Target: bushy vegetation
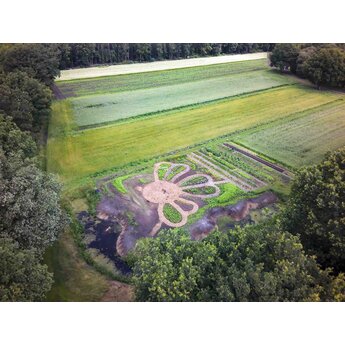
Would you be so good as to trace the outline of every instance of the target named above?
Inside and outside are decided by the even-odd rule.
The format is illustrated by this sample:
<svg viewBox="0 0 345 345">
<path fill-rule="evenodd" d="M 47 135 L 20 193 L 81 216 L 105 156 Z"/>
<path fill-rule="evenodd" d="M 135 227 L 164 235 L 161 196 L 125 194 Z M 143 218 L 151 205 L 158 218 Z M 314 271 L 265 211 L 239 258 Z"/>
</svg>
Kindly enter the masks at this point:
<svg viewBox="0 0 345 345">
<path fill-rule="evenodd" d="M 207 201 L 208 206 L 211 207 L 224 206 L 234 202 L 240 197 L 244 197 L 246 193 L 247 192 L 245 192 L 235 185 L 231 183 L 225 183 L 227 184 L 223 184 L 219 185 L 221 192 L 219 196 L 208 200 Z"/>
<path fill-rule="evenodd" d="M 328 270 L 324 271 L 319 268 L 313 258 L 306 255 L 298 238 L 278 229 L 274 224 L 269 223 L 264 225 L 243 227 L 224 233 L 215 231 L 202 241 L 191 241 L 185 230 L 165 231 L 156 239 L 145 239 L 140 241 L 128 260 L 133 264 L 134 279 L 137 300 L 142 301 L 317 301 L 321 300 L 325 301 L 344 300 L 345 281 L 343 275 L 333 279 Z"/>
</svg>

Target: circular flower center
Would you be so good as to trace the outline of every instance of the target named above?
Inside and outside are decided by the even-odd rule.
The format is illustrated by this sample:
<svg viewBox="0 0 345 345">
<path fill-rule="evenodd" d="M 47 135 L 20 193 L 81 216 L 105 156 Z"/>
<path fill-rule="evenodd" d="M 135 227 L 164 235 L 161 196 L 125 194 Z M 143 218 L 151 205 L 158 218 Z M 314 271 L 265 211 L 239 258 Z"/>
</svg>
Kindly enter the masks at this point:
<svg viewBox="0 0 345 345">
<path fill-rule="evenodd" d="M 173 183 L 166 181 L 156 181 L 146 185 L 143 189 L 143 195 L 145 199 L 151 202 L 160 204 L 167 203 L 171 202 L 179 198 L 179 197 L 183 192 L 179 186 Z"/>
</svg>

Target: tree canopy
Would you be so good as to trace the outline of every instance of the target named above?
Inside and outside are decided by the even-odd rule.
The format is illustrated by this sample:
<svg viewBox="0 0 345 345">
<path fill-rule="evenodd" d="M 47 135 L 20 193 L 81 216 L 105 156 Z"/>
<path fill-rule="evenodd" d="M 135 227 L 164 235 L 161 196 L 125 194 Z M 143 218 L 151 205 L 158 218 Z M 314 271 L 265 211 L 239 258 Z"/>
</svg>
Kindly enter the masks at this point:
<svg viewBox="0 0 345 345">
<path fill-rule="evenodd" d="M 12 123 L 10 119 L 0 116 L 0 234 L 6 234 L 18 242 L 21 248 L 35 249 L 41 252 L 56 239 L 58 234 L 66 225 L 66 219 L 59 202 L 61 186 L 55 179 L 53 175 L 45 173 L 38 168 L 34 159 L 35 145 L 29 134 L 20 132 L 16 125 Z"/>
<path fill-rule="evenodd" d="M 52 99 L 52 94 L 48 87 L 42 84 L 37 80 L 31 77 L 26 72 L 16 71 L 17 72 L 4 73 L 0 73 L 0 91 L 1 95 L 0 102 L 0 111 L 3 111 L 6 115 L 11 116 L 16 124 L 23 130 L 28 130 L 32 131 L 39 128 L 42 123 L 42 119 L 48 116 L 50 112 L 50 107 Z"/>
<path fill-rule="evenodd" d="M 313 258 L 305 255 L 303 248 L 297 237 L 280 230 L 273 224 L 267 224 L 234 229 L 224 233 L 215 231 L 202 241 L 192 241 L 184 230 L 164 231 L 157 239 L 145 239 L 139 242 L 136 249 L 128 258 L 134 270 L 134 281 L 136 288 L 136 296 L 139 301 L 295 301 L 344 300 L 345 284 L 344 277 L 340 276 L 335 279 L 328 272 L 320 269 Z"/>
<path fill-rule="evenodd" d="M 55 77 L 59 75 L 59 67 L 60 57 L 58 48 L 56 44 L 7 44 L 0 52 L 0 61 L 4 72 L 9 73 L 7 72 L 19 71 L 26 72 L 31 77 L 49 86 L 53 84 Z"/>
<path fill-rule="evenodd" d="M 271 51 L 275 44 L 263 43 L 170 43 L 96 43 L 88 44 L 72 43 L 70 44 L 59 44 L 58 48 L 60 52 L 60 68 L 63 69 L 75 67 L 83 67 L 98 64 L 110 64 L 127 62 L 138 62 L 186 58 L 198 56 L 215 56 L 221 54 L 238 54 L 255 52 L 260 51 Z"/>
<path fill-rule="evenodd" d="M 327 86 L 338 87 L 342 88 L 345 87 L 345 51 L 341 49 L 337 48 L 323 48 L 314 51 L 303 63 L 301 67 L 302 72 L 304 76 L 318 86 L 326 85 Z"/>
<path fill-rule="evenodd" d="M 15 241 L 8 237 L 0 236 L 0 301 L 38 301 L 43 300 L 45 295 L 50 289 L 53 281 L 52 274 L 48 272 L 47 266 L 40 263 L 39 258 L 33 249 L 29 249 L 21 250 Z"/>
<path fill-rule="evenodd" d="M 345 48 L 343 44 L 286 44 L 276 44 L 270 56 L 271 66 L 277 67 L 282 71 L 289 71 L 309 80 L 318 87 L 323 86 L 327 86 L 343 88 L 345 87 Z"/>
<path fill-rule="evenodd" d="M 299 234 L 304 247 L 310 254 L 316 255 L 319 262 L 325 267 L 334 267 L 335 270 L 345 272 L 345 147 L 332 153 L 329 153 L 323 162 L 315 166 L 302 169 L 298 174 L 293 184 L 291 191 L 289 200 L 282 218 L 283 227 L 287 230 L 294 234 Z"/>
<path fill-rule="evenodd" d="M 299 54 L 299 46 L 296 44 L 285 43 L 283 44 L 276 44 L 270 56 L 271 65 L 276 67 L 283 71 L 290 71 L 295 73 L 297 68 L 297 58 Z"/>
</svg>

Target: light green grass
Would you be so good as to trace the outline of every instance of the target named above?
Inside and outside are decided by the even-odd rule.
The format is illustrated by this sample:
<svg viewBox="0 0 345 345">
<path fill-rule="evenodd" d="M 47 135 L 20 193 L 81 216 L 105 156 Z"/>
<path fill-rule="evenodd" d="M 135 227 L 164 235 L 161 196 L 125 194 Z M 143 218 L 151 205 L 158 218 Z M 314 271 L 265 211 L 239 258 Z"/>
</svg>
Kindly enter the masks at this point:
<svg viewBox="0 0 345 345">
<path fill-rule="evenodd" d="M 308 112 L 302 116 L 290 121 L 285 121 L 242 133 L 235 137 L 235 141 L 248 147 L 252 148 L 285 164 L 296 168 L 320 162 L 327 151 L 335 150 L 345 144 L 345 101 L 339 101 L 312 111 Z"/>
<path fill-rule="evenodd" d="M 120 193 L 125 194 L 127 193 L 127 190 L 123 183 L 124 181 L 128 179 L 131 175 L 124 175 L 115 178 L 112 183 L 113 185 Z"/>
<path fill-rule="evenodd" d="M 238 187 L 233 184 L 229 183 L 219 185 L 221 192 L 221 193 L 218 197 L 207 200 L 207 202 L 208 206 L 212 207 L 219 206 L 223 206 L 227 204 L 233 200 L 238 197 L 247 194 Z"/>
<path fill-rule="evenodd" d="M 97 95 L 75 98 L 72 99 L 75 120 L 78 125 L 82 127 L 102 124 L 140 115 L 148 114 L 214 100 L 274 87 L 290 83 L 289 79 L 269 71 L 258 71 L 238 74 L 210 79 L 172 85 L 119 93 Z"/>
<path fill-rule="evenodd" d="M 180 149 L 214 138 L 246 129 L 289 116 L 294 113 L 321 105 L 341 97 L 341 95 L 328 92 L 322 92 L 307 88 L 294 86 L 289 86 L 248 96 L 175 112 L 166 115 L 150 117 L 144 119 L 83 131 L 77 134 L 60 137 L 49 137 L 47 152 L 47 166 L 49 171 L 56 172 L 60 174 L 66 182 L 128 164 L 135 161 L 139 161 Z M 55 123 L 54 117 L 60 117 L 59 108 L 58 104 L 53 107 L 52 123 Z"/>
<path fill-rule="evenodd" d="M 266 59 L 261 59 L 257 60 L 253 60 L 205 66 L 149 72 L 114 76 L 57 82 L 57 86 L 66 97 L 73 96 L 77 97 L 95 94 L 113 93 L 118 92 L 157 87 L 211 78 L 252 71 L 268 68 Z"/>
</svg>

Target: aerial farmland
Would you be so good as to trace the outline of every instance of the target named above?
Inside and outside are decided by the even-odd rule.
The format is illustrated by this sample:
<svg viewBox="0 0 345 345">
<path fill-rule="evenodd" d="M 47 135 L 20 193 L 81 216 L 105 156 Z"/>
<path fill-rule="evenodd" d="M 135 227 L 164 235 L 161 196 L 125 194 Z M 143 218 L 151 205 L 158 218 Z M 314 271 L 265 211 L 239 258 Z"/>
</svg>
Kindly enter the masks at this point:
<svg viewBox="0 0 345 345">
<path fill-rule="evenodd" d="M 86 257 L 108 276 L 124 282 L 130 281 L 130 269 L 123 258 L 136 246 L 137 241 L 146 237 L 155 237 L 161 232 L 183 227 L 193 240 L 201 240 L 214 230 L 250 223 L 257 223 L 272 216 L 288 196 L 291 183 L 298 168 L 320 162 L 326 153 L 345 144 L 344 95 L 331 90 L 321 91 L 287 74 L 282 74 L 270 68 L 265 54 L 244 57 L 242 61 L 216 63 L 212 59 L 208 65 L 205 58 L 193 65 L 170 61 L 166 66 L 148 69 L 144 65 L 130 65 L 131 70 L 98 68 L 66 71 L 56 82 L 55 91 L 56 99 L 52 107 L 47 150 L 47 170 L 58 174 L 64 185 L 64 199 L 71 205 L 72 213 L 82 228 L 77 236 Z"/>
</svg>

